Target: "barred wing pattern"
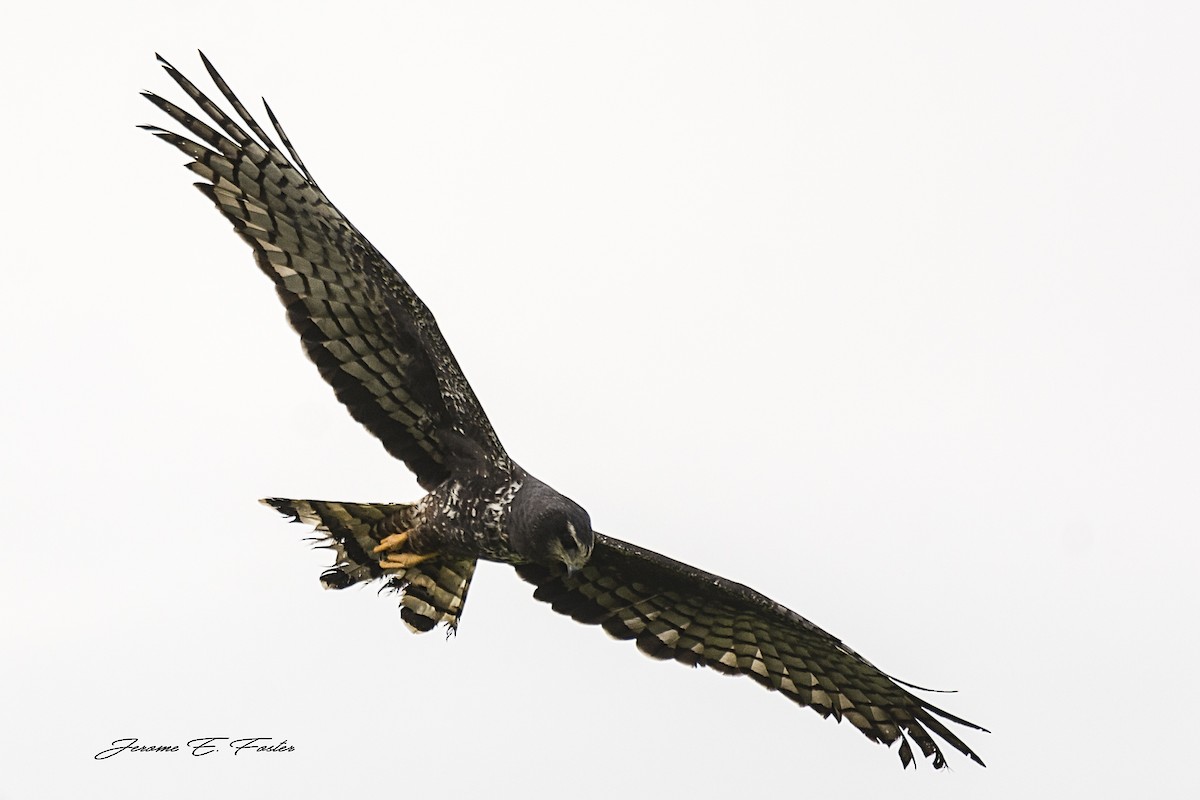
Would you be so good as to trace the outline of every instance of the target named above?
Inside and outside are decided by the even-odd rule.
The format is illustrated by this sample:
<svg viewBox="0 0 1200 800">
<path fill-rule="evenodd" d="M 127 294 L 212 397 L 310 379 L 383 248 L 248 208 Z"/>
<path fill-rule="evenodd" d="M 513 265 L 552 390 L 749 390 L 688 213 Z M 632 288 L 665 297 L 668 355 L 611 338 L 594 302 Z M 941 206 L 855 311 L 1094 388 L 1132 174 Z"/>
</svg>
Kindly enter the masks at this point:
<svg viewBox="0 0 1200 800">
<path fill-rule="evenodd" d="M 900 740 L 899 756 L 905 767 L 914 761 L 910 737 L 938 769 L 947 764 L 934 735 L 983 766 L 982 760 L 937 718 L 942 718 L 979 730 L 986 730 L 937 708 L 910 692 L 828 633 L 792 611 L 749 588 L 625 542 L 596 533 L 595 549 L 587 565 L 569 577 L 563 568 L 533 564 L 517 566 L 519 575 L 537 586 L 534 597 L 550 604 L 554 610 L 586 624 L 598 624 L 617 639 L 634 639 L 640 650 L 657 659 L 674 659 L 685 664 L 707 666 L 728 674 L 743 674 L 826 717 L 844 718 L 871 740 L 889 745 Z"/>
<path fill-rule="evenodd" d="M 413 632 L 427 632 L 440 623 L 445 623 L 451 632 L 456 630 L 476 564 L 475 558 L 440 557 L 403 569 L 384 569 L 373 549 L 393 530 L 388 525 L 396 525 L 397 515 L 413 512 L 414 504 L 377 504 L 270 498 L 260 501 L 296 521 L 315 527 L 317 546 L 335 551 L 335 563 L 321 575 L 321 583 L 328 589 L 341 589 L 385 576 L 388 580 L 381 590 L 395 591 L 400 595 L 401 617 Z"/>
<path fill-rule="evenodd" d="M 240 102 L 202 53 L 209 75 L 253 137 L 160 55 L 165 70 L 220 130 L 151 92 L 143 94 L 200 142 L 154 126 L 142 126 L 191 157 L 187 167 L 204 180 L 197 184 L 253 249 L 258 266 L 272 279 L 307 352 L 353 416 L 382 441 L 387 451 L 404 462 L 428 491 L 447 477 L 454 452 L 508 465 L 508 458 L 427 307 L 389 263 L 329 201 L 314 182 L 268 106 L 266 111 L 288 154 L 281 151 Z"/>
</svg>

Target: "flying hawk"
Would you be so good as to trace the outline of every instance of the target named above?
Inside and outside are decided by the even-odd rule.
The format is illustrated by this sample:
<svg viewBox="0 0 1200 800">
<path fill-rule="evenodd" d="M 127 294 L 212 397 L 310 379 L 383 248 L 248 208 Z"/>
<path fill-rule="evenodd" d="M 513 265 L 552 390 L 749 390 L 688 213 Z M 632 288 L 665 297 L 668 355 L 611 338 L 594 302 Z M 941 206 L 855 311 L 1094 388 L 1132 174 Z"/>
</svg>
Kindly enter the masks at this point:
<svg viewBox="0 0 1200 800">
<path fill-rule="evenodd" d="M 425 633 L 440 623 L 456 629 L 478 558 L 512 564 L 521 577 L 537 586 L 533 597 L 583 623 L 599 625 L 617 639 L 631 639 L 649 656 L 744 675 L 825 717 L 845 718 L 869 739 L 889 745 L 898 741 L 903 766 L 914 762 L 910 738 L 937 769 L 947 765 L 935 736 L 979 764 L 984 762 L 938 718 L 984 730 L 921 699 L 838 640 L 798 614 L 747 587 L 593 530 L 587 511 L 514 463 L 506 452 L 426 306 L 392 266 L 322 193 L 267 104 L 265 110 L 286 152 L 279 149 L 201 53 L 207 72 L 242 123 L 231 117 L 160 56 L 164 69 L 209 119 L 205 121 L 152 92 L 143 94 L 194 138 L 154 126 L 141 126 L 185 153 L 203 191 L 252 248 L 258 266 L 271 278 L 307 353 L 348 411 L 414 472 L 426 495 L 415 503 L 384 504 L 272 499 L 262 501 L 296 520 L 314 526 L 322 543 L 336 553 L 336 563 L 320 576 L 325 587 L 338 589 L 379 578 L 400 594 L 401 616 L 412 630 Z"/>
</svg>

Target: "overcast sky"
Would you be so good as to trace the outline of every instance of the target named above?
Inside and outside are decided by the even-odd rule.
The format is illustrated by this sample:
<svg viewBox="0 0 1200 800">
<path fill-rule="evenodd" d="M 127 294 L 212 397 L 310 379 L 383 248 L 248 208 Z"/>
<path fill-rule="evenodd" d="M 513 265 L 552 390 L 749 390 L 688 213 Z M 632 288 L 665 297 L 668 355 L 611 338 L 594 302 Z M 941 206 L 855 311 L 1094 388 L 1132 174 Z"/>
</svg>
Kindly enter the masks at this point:
<svg viewBox="0 0 1200 800">
<path fill-rule="evenodd" d="M 0 31 L 4 92 L 2 484 L 6 515 L 0 598 L 4 614 L 0 798 L 490 796 L 511 783 L 527 798 L 705 795 L 895 797 L 1133 796 L 1194 788 L 1200 473 L 1199 17 L 1194 3 L 1037 3 L 1022 3 L 298 3 L 249 10 L 245 2 L 26 7 Z M 950 753 L 952 772 L 904 771 L 892 752 L 749 682 L 660 662 L 549 611 L 506 566 L 480 568 L 457 637 L 409 635 L 391 597 L 322 591 L 316 579 L 328 559 L 257 497 L 405 502 L 421 495 L 415 481 L 341 407 L 303 354 L 268 281 L 170 149 L 133 126 L 166 121 L 137 91 L 184 97 L 153 62 L 157 50 L 198 80 L 202 47 L 248 104 L 265 94 L 323 189 L 398 267 L 431 308 L 512 456 L 588 509 L 597 528 L 750 585 L 812 619 L 894 676 L 958 692 L 932 701 L 993 731 L 963 733 L 988 769 Z M 207 736 L 287 739 L 289 753 L 129 754 L 94 760 L 116 738 L 172 745 Z"/>
</svg>

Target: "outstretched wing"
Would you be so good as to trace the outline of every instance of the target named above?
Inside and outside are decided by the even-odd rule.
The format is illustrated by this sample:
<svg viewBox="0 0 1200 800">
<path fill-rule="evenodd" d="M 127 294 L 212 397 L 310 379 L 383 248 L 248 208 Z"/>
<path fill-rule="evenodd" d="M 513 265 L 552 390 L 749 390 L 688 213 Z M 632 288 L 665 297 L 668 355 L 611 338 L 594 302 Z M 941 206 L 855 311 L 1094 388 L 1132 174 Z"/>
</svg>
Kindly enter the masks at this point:
<svg viewBox="0 0 1200 800">
<path fill-rule="evenodd" d="M 155 126 L 142 126 L 191 157 L 187 167 L 204 179 L 196 185 L 211 199 L 253 250 L 258 266 L 272 279 L 308 354 L 353 416 L 381 441 L 389 453 L 405 462 L 427 490 L 447 478 L 453 458 L 479 459 L 499 465 L 508 459 L 486 416 L 426 306 L 391 265 L 333 205 L 314 182 L 268 106 L 266 111 L 288 154 L 281 151 L 248 112 L 202 53 L 208 73 L 250 134 L 160 56 L 164 68 L 217 128 L 151 92 L 143 94 L 182 126 L 195 140 Z"/>
<path fill-rule="evenodd" d="M 615 638 L 636 640 L 638 648 L 652 657 L 711 667 L 724 673 L 743 674 L 826 717 L 845 718 L 871 740 L 889 745 L 901 740 L 899 755 L 905 767 L 914 761 L 910 737 L 938 769 L 947 765 L 935 735 L 979 764 L 984 762 L 937 717 L 980 730 L 985 729 L 938 709 L 912 693 L 828 633 L 792 611 L 749 588 L 619 540 L 598 534 L 589 564 L 569 577 L 560 565 L 527 564 L 516 567 L 520 576 L 538 587 L 533 597 L 551 604 L 554 610 L 587 624 L 599 624 Z"/>
</svg>

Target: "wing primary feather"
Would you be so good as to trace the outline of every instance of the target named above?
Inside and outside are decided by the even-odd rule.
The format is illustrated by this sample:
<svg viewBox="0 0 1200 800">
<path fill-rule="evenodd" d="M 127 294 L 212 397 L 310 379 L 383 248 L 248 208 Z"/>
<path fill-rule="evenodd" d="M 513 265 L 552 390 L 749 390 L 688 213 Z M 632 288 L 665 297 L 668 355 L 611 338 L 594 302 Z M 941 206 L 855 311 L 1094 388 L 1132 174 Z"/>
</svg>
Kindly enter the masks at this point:
<svg viewBox="0 0 1200 800">
<path fill-rule="evenodd" d="M 191 98 L 203 112 L 216 122 L 231 140 L 241 146 L 256 144 L 247 133 L 203 92 L 172 65 L 160 56 L 165 70 L 172 78 Z"/>
<path fill-rule="evenodd" d="M 288 136 L 265 98 L 262 101 L 269 119 L 272 125 L 293 161 L 300 171 L 313 186 L 317 188 L 317 183 L 313 178 L 298 153 L 293 146 Z"/>
<path fill-rule="evenodd" d="M 210 77 L 221 93 L 238 115 L 257 137 L 261 145 L 269 152 L 279 152 L 273 141 L 257 122 L 233 92 L 227 83 L 202 51 L 197 51 Z"/>
</svg>

